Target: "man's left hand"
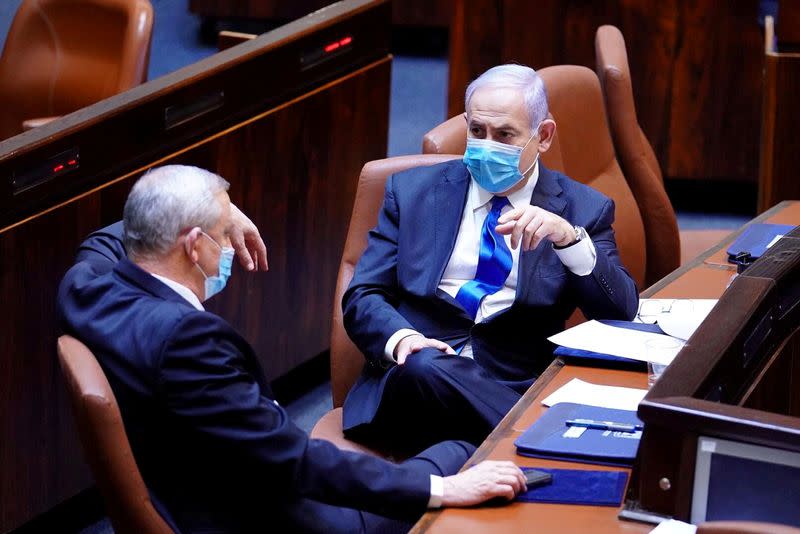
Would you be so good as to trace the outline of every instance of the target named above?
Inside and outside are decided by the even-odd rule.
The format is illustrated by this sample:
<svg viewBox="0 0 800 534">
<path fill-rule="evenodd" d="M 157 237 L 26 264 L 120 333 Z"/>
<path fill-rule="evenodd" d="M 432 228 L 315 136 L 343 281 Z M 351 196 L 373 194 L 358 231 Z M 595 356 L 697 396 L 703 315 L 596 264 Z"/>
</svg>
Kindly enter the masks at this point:
<svg viewBox="0 0 800 534">
<path fill-rule="evenodd" d="M 231 212 L 232 230 L 230 235 L 231 243 L 235 251 L 241 265 L 248 271 L 255 271 L 259 270 L 264 271 L 268 271 L 267 251 L 266 246 L 255 224 L 242 212 L 235 205 L 231 204 Z"/>
<path fill-rule="evenodd" d="M 577 236 L 573 226 L 564 219 L 539 207 L 530 205 L 523 208 L 517 208 L 509 211 L 500 216 L 496 230 L 499 234 L 506 235 L 511 234 L 511 247 L 515 249 L 522 243 L 522 251 L 534 250 L 544 238 L 559 246 L 564 246 L 575 241 Z"/>
</svg>

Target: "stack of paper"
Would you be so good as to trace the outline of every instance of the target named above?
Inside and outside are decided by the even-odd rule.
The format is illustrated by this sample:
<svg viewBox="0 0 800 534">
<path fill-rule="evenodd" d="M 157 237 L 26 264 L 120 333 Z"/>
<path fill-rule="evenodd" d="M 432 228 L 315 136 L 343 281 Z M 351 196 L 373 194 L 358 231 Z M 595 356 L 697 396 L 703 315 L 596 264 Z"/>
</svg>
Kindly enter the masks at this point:
<svg viewBox="0 0 800 534">
<path fill-rule="evenodd" d="M 542 404 L 549 407 L 562 402 L 595 406 L 607 408 L 636 411 L 640 402 L 648 390 L 623 387 L 597 385 L 574 378 L 573 379 L 543 400 Z"/>
<path fill-rule="evenodd" d="M 618 356 L 641 361 L 649 361 L 665 365 L 669 365 L 683 346 L 680 342 L 673 351 L 663 352 L 656 354 L 648 353 L 645 343 L 649 339 L 662 339 L 669 336 L 606 325 L 593 320 L 581 324 L 548 338 L 553 343 L 571 348 Z"/>
<path fill-rule="evenodd" d="M 718 301 L 717 299 L 641 299 L 637 316 L 637 320 L 646 323 L 656 323 L 668 335 L 687 341 L 714 307 Z"/>
</svg>

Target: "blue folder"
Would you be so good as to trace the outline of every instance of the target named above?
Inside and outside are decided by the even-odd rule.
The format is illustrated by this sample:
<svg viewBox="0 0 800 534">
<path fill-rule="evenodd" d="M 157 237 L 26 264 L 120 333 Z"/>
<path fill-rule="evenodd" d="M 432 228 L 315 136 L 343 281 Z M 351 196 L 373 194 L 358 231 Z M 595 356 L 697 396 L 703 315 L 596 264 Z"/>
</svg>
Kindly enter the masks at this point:
<svg viewBox="0 0 800 534">
<path fill-rule="evenodd" d="M 646 366 L 645 362 L 607 354 L 561 346 L 559 346 L 554 350 L 554 355 L 572 359 L 599 360 L 613 362 L 617 362 L 629 364 L 636 366 Z M 600 320 L 599 322 L 611 326 L 636 330 L 646 332 L 664 334 L 663 330 L 656 324 L 635 323 L 630 321 L 614 320 Z"/>
<path fill-rule="evenodd" d="M 564 434 L 572 428 L 566 425 L 566 421 L 572 419 L 587 419 L 639 425 L 643 424 L 634 411 L 598 407 L 572 403 L 558 403 L 550 408 L 514 442 L 519 455 L 526 456 L 607 465 L 628 466 L 632 465 L 637 453 L 642 432 L 638 431 L 630 433 L 586 428 L 579 437 L 568 437 Z"/>
<path fill-rule="evenodd" d="M 626 472 L 620 471 L 575 470 L 569 469 L 550 469 L 537 467 L 536 470 L 551 473 L 553 477 L 551 484 L 533 488 L 516 496 L 516 501 L 561 504 L 592 505 L 601 506 L 620 506 L 628 477 Z M 530 468 L 522 468 L 524 472 Z"/>
<path fill-rule="evenodd" d="M 737 255 L 744 253 L 749 254 L 752 260 L 757 259 L 763 255 L 769 245 L 776 236 L 787 234 L 796 227 L 791 225 L 763 223 L 758 223 L 748 226 L 736 240 L 731 244 L 727 250 L 729 262 L 733 262 Z"/>
</svg>

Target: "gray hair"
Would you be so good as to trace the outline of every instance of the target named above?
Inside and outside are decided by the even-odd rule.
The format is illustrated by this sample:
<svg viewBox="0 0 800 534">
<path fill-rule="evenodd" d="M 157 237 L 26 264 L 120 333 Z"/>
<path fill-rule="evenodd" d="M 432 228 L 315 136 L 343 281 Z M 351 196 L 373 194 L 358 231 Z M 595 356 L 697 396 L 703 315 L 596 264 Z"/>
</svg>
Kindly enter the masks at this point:
<svg viewBox="0 0 800 534">
<path fill-rule="evenodd" d="M 471 98 L 476 90 L 485 87 L 492 87 L 518 89 L 523 95 L 524 102 L 530 121 L 532 132 L 548 116 L 548 109 L 546 89 L 540 76 L 532 69 L 523 65 L 511 64 L 505 64 L 490 68 L 469 84 L 465 94 L 465 109 L 468 113 Z"/>
<path fill-rule="evenodd" d="M 160 257 L 173 247 L 181 232 L 188 228 L 199 227 L 207 231 L 217 224 L 221 215 L 221 207 L 215 198 L 218 193 L 228 189 L 229 183 L 218 175 L 197 167 L 176 165 L 152 168 L 135 183 L 125 203 L 123 215 L 124 243 L 129 254 L 141 257 Z"/>
</svg>

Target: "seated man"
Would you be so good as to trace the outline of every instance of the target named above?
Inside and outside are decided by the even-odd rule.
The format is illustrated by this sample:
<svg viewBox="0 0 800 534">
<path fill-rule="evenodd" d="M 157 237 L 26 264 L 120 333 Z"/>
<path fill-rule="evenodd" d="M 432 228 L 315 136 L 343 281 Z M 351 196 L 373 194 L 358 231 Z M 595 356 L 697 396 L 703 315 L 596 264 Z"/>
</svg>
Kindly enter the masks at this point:
<svg viewBox="0 0 800 534">
<path fill-rule="evenodd" d="M 388 177 L 383 205 L 342 303 L 346 331 L 365 356 L 368 364 L 344 403 L 345 435 L 364 441 L 406 443 L 413 451 L 443 439 L 463 439 L 479 445 L 551 361 L 554 347 L 545 339 L 563 329 L 567 319 L 578 306 L 587 318 L 631 319 L 637 310 L 638 292 L 634 282 L 621 264 L 611 225 L 614 219 L 614 202 L 600 193 L 542 165 L 538 156 L 549 149 L 557 127 L 549 115 L 544 83 L 532 69 L 515 64 L 491 68 L 468 86 L 466 93 L 467 146 L 463 159 L 411 170 Z"/>
<path fill-rule="evenodd" d="M 134 185 L 125 205 L 123 221 L 91 236 L 81 247 L 76 265 L 66 274 L 59 289 L 58 306 L 62 330 L 81 339 L 95 353 L 117 397 L 134 455 L 156 506 L 170 524 L 182 532 L 239 532 L 262 531 L 365 532 L 409 527 L 429 506 L 469 506 L 497 496 L 511 498 L 525 486 L 522 472 L 511 462 L 486 462 L 455 476 L 474 448 L 458 441 L 438 444 L 401 465 L 339 449 L 325 441 L 309 439 L 274 401 L 252 348 L 225 320 L 204 310 L 201 302 L 222 290 L 231 272 L 234 250 L 230 246 L 233 235 L 251 268 L 266 268 L 266 251 L 254 225 L 229 203 L 226 181 L 214 174 L 194 167 L 170 166 L 151 170 Z M 256 261 L 251 261 L 244 239 L 248 236 Z"/>
</svg>

